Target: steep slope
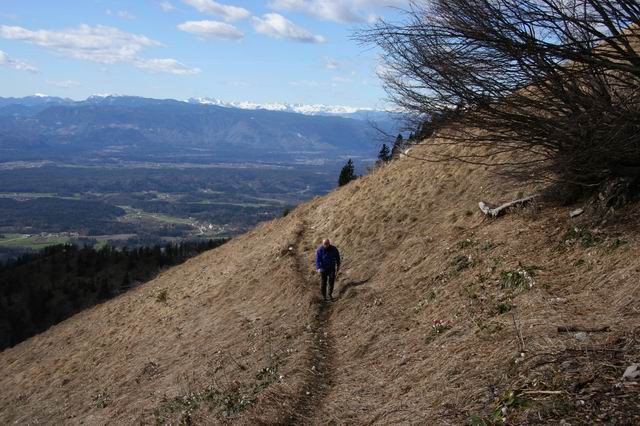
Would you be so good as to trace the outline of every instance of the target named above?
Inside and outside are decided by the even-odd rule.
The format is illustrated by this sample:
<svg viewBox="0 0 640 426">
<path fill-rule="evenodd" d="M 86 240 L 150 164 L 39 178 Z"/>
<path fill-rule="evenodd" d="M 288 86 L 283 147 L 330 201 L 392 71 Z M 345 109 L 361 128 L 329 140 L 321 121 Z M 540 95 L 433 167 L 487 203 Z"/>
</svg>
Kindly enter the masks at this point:
<svg viewBox="0 0 640 426">
<path fill-rule="evenodd" d="M 619 380 L 626 367 L 640 358 L 638 273 L 640 269 L 637 205 L 620 212 L 614 224 L 592 229 L 587 215 L 570 220 L 568 210 L 541 205 L 489 221 L 477 210 L 477 201 L 508 201 L 536 189 L 503 182 L 482 166 L 428 163 L 405 157 L 322 198 L 306 203 L 284 218 L 260 226 L 253 231 L 165 273 L 132 292 L 86 312 L 0 354 L 0 423 L 141 424 L 285 423 L 330 424 L 486 424 L 506 418 L 510 424 L 577 422 L 637 424 L 638 383 Z M 341 250 L 344 262 L 332 305 L 322 305 L 312 265 L 315 246 L 328 235 Z M 578 328 L 575 332 L 558 332 L 558 326 Z M 609 331 L 580 332 L 607 326 Z M 411 152 L 420 157 L 421 146 Z"/>
</svg>

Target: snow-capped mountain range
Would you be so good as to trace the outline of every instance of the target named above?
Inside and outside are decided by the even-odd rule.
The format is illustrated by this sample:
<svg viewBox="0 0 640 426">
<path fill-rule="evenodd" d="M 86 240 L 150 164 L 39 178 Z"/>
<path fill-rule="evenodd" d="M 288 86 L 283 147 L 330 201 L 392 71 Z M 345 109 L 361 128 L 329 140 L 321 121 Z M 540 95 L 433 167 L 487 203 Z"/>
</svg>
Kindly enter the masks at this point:
<svg viewBox="0 0 640 426">
<path fill-rule="evenodd" d="M 263 110 L 296 113 L 307 115 L 338 116 L 348 118 L 376 121 L 380 120 L 387 121 L 394 112 L 389 111 L 340 105 L 310 104 L 295 104 L 275 102 L 271 103 L 259 103 L 247 101 L 241 102 L 229 102 L 214 98 L 206 97 L 186 99 L 184 102 L 192 104 L 211 105 L 228 108 L 234 108 L 246 110 Z M 25 98 L 0 98 L 0 106 L 13 103 L 33 105 L 48 104 L 56 104 L 67 105 L 79 103 L 94 103 L 109 104 L 116 103 L 120 104 L 124 101 L 137 103 L 155 100 L 140 97 L 111 94 L 95 94 L 82 101 L 76 101 L 66 98 L 55 97 L 39 93 Z"/>
<path fill-rule="evenodd" d="M 360 108 L 348 106 L 316 104 L 300 104 L 278 103 L 264 103 L 264 104 L 252 102 L 226 102 L 219 99 L 211 98 L 190 98 L 188 102 L 193 103 L 213 105 L 224 107 L 245 109 L 252 110 L 262 109 L 274 111 L 278 111 L 298 113 L 309 115 L 348 115 L 360 112 L 374 112 L 375 110 L 371 108 Z"/>
</svg>

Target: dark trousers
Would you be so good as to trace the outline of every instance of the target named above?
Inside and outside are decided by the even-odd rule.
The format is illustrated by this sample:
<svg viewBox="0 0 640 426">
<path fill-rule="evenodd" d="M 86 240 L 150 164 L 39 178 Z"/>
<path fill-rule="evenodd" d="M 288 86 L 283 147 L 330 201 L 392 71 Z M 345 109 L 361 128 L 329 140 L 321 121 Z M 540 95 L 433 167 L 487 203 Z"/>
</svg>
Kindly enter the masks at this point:
<svg viewBox="0 0 640 426">
<path fill-rule="evenodd" d="M 327 271 L 321 271 L 321 290 L 323 298 L 326 300 L 330 299 L 332 296 L 335 280 L 336 274 L 335 270 L 331 270 Z"/>
</svg>

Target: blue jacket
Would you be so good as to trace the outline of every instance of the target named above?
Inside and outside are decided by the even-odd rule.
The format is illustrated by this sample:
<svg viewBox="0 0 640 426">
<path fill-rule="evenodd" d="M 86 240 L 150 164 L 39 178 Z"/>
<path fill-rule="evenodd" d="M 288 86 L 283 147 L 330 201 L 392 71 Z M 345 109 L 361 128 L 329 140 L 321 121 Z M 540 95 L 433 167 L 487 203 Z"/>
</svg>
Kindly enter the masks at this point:
<svg viewBox="0 0 640 426">
<path fill-rule="evenodd" d="M 335 246 L 331 245 L 327 248 L 322 245 L 317 249 L 316 256 L 316 269 L 321 269 L 324 271 L 335 271 L 337 266 L 338 270 L 341 262 L 339 251 Z"/>
</svg>

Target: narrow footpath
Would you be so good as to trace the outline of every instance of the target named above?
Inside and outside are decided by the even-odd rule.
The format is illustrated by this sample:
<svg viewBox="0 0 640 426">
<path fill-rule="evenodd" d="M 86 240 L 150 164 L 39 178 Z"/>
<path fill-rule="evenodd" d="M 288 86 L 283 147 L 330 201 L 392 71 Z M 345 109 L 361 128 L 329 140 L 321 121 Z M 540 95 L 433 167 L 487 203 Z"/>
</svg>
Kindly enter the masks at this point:
<svg viewBox="0 0 640 426">
<path fill-rule="evenodd" d="M 311 257 L 305 255 L 305 237 L 306 223 L 303 223 L 297 236 L 294 251 L 295 260 L 294 265 L 297 277 L 303 288 L 318 295 L 312 303 L 315 310 L 315 315 L 306 330 L 308 347 L 306 356 L 305 371 L 306 375 L 300 396 L 295 406 L 294 412 L 284 421 L 288 424 L 324 424 L 322 417 L 322 407 L 326 396 L 333 385 L 335 371 L 334 360 L 334 340 L 330 330 L 330 322 L 333 309 L 332 304 L 321 301 L 320 296 L 320 285 L 313 273 Z"/>
</svg>

